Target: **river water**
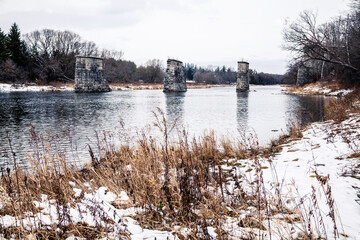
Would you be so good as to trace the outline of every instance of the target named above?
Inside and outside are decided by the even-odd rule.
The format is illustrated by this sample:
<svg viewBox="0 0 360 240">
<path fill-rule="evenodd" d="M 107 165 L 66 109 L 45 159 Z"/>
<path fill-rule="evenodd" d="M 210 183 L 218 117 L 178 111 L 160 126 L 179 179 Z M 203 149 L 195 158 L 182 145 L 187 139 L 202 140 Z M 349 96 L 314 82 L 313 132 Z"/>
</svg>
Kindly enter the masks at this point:
<svg viewBox="0 0 360 240">
<path fill-rule="evenodd" d="M 319 96 L 297 96 L 283 94 L 281 86 L 252 86 L 249 93 L 237 93 L 234 87 L 217 87 L 201 89 L 190 89 L 185 93 L 164 93 L 160 90 L 115 91 L 107 93 L 78 94 L 71 92 L 20 92 L 0 93 L 0 167 L 5 167 L 12 164 L 14 156 L 20 164 L 24 164 L 24 156 L 29 152 L 33 152 L 35 147 L 40 148 L 34 142 L 35 137 L 28 131 L 32 129 L 50 142 L 56 142 L 55 147 L 67 151 L 67 158 L 80 160 L 89 158 L 88 147 L 96 148 L 98 139 L 102 139 L 101 134 L 96 137 L 96 130 L 120 133 L 125 137 L 118 140 L 119 142 L 132 140 L 143 129 L 147 129 L 149 135 L 159 136 L 159 131 L 152 126 L 155 121 L 154 113 L 161 109 L 170 126 L 176 119 L 178 129 L 187 129 L 189 136 L 199 136 L 207 130 L 215 130 L 216 136 L 224 135 L 232 137 L 239 137 L 243 131 L 256 133 L 261 145 L 267 144 L 272 139 L 285 132 L 289 126 L 296 124 L 305 124 L 312 121 L 323 121 L 324 98 Z M 177 135 L 175 129 L 171 136 Z"/>
</svg>

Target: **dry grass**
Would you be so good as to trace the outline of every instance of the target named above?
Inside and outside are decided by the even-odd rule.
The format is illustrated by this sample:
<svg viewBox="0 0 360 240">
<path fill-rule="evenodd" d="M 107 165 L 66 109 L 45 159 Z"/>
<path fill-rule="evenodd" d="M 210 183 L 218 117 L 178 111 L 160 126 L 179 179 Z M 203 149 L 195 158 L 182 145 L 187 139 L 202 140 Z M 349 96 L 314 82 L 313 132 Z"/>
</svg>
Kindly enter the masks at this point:
<svg viewBox="0 0 360 240">
<path fill-rule="evenodd" d="M 358 88 L 351 93 L 344 97 L 336 98 L 332 98 L 326 101 L 325 106 L 325 118 L 328 120 L 333 120 L 337 122 L 340 122 L 348 118 L 349 114 L 352 113 L 359 113 L 360 111 L 360 88 Z"/>
<path fill-rule="evenodd" d="M 325 118 L 328 120 L 333 120 L 337 122 L 340 122 L 348 118 L 349 113 L 360 112 L 360 90 L 359 86 L 356 86 L 353 91 L 345 96 L 335 97 L 330 98 L 326 100 L 325 105 Z M 325 95 L 324 92 L 327 93 L 326 89 L 327 90 L 335 91 L 343 89 L 346 89 L 347 86 L 341 83 L 334 81 L 330 82 L 326 81 L 318 81 L 318 82 L 307 84 L 303 87 L 287 86 L 285 91 L 292 94 L 321 95 Z"/>
<path fill-rule="evenodd" d="M 308 218 L 303 216 L 295 209 L 289 209 L 281 194 L 281 184 L 275 185 L 275 196 L 266 188 L 263 178 L 263 157 L 268 157 L 279 151 L 280 146 L 291 139 L 302 137 L 300 128 L 292 128 L 288 134 L 281 137 L 269 148 L 260 148 L 256 138 L 251 137 L 243 141 L 233 142 L 225 138 L 218 140 L 213 132 L 196 139 L 189 139 L 185 130 L 181 132 L 177 141 L 169 142 L 169 134 L 176 128 L 167 123 L 163 112 L 159 109 L 154 115 L 156 128 L 162 132 L 162 140 L 157 140 L 142 132 L 134 145 L 114 146 L 106 135 L 98 134 L 99 138 L 97 152 L 90 148 L 91 163 L 79 170 L 68 164 L 63 153 L 54 151 L 50 144 L 32 130 L 34 154 L 28 155 L 30 167 L 26 172 L 17 166 L 17 158 L 12 159 L 16 170 L 6 169 L 0 179 L 0 200 L 3 206 L 0 210 L 0 216 L 10 215 L 22 222 L 28 212 L 35 214 L 41 210 L 33 203 L 41 200 L 43 194 L 56 201 L 59 224 L 52 226 L 45 226 L 41 223 L 34 224 L 30 229 L 21 225 L 14 227 L 0 226 L 0 232 L 5 237 L 25 238 L 31 236 L 38 238 L 49 238 L 64 239 L 72 234 L 91 239 L 104 237 L 114 230 L 112 221 L 103 209 L 90 203 L 87 207 L 91 210 L 93 216 L 101 216 L 101 222 L 92 227 L 84 223 L 72 223 L 69 211 L 83 196 L 75 196 L 72 185 L 68 182 L 73 182 L 86 193 L 90 189 L 84 183 L 91 183 L 93 189 L 103 186 L 118 195 L 121 191 L 126 191 L 131 200 L 130 206 L 140 207 L 143 211 L 134 217 L 145 229 L 171 230 L 173 226 L 187 226 L 190 231 L 186 237 L 177 232 L 179 239 L 209 239 L 208 226 L 214 227 L 220 239 L 227 239 L 228 232 L 224 231 L 224 224 L 227 218 L 238 218 L 238 226 L 252 229 L 245 238 L 261 238 L 266 230 L 270 235 L 277 233 L 279 227 L 273 228 L 271 219 L 276 215 L 282 215 L 285 222 L 291 225 L 301 226 L 302 237 L 311 239 L 314 234 L 309 227 Z M 236 171 L 238 159 L 248 159 L 254 170 L 254 179 L 249 180 L 244 171 Z M 129 234 L 121 232 L 122 237 L 126 239 Z M 247 211 L 245 217 L 239 214 L 243 211 Z M 290 217 L 291 214 L 296 214 L 301 217 Z M 328 199 L 332 203 L 331 192 Z M 247 191 L 244 186 L 251 187 Z M 290 231 L 287 237 L 291 237 Z M 230 183 L 233 187 L 229 188 Z"/>
<path fill-rule="evenodd" d="M 356 152 L 354 153 L 347 157 L 350 158 L 360 158 L 360 152 Z"/>
<path fill-rule="evenodd" d="M 302 138 L 303 137 L 302 130 L 306 127 L 305 125 L 302 129 L 298 124 L 293 124 L 289 126 L 288 127 L 288 131 L 279 136 L 278 138 L 271 141 L 269 147 L 263 148 L 263 149 L 262 153 L 264 157 L 268 158 L 273 155 L 280 152 L 283 148 L 283 144 L 284 145 L 292 141 L 298 140 Z"/>
<path fill-rule="evenodd" d="M 324 81 L 319 81 L 312 83 L 307 84 L 303 86 L 286 85 L 282 85 L 286 87 L 286 92 L 291 94 L 304 95 L 326 95 L 330 92 L 332 92 L 337 91 L 342 89 L 346 89 L 354 86 L 348 86 L 343 83 L 340 82 L 335 80 L 330 81 L 322 80 Z"/>
</svg>

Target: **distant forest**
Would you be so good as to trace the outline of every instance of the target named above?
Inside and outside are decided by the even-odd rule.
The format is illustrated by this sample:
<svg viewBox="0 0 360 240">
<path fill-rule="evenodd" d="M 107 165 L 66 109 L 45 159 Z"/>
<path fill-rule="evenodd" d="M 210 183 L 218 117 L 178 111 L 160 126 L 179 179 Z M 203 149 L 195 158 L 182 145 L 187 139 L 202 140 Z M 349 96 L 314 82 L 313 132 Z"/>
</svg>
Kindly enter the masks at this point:
<svg viewBox="0 0 360 240">
<path fill-rule="evenodd" d="M 231 68 L 226 68 L 226 66 L 218 67 L 211 67 L 205 68 L 199 67 L 193 64 L 186 63 L 184 66 L 185 68 L 185 75 L 188 80 L 192 80 L 197 83 L 216 84 L 231 84 L 236 83 L 237 79 L 235 70 Z M 255 70 L 249 69 L 250 77 L 250 83 L 253 84 L 264 85 L 279 84 L 283 84 L 285 83 L 283 75 L 276 74 L 264 73 L 263 72 L 259 73 Z"/>
<path fill-rule="evenodd" d="M 317 24 L 317 18 L 316 14 L 310 11 L 306 11 L 302 12 L 297 20 L 287 23 L 283 32 L 283 36 L 285 43 L 283 48 L 291 52 L 294 57 L 288 67 L 287 73 L 285 75 L 285 81 L 295 83 L 300 69 L 306 81 L 301 82 L 299 85 L 320 80 L 335 80 L 350 85 L 360 84 L 360 0 L 352 0 L 350 3 L 350 11 L 327 22 L 322 24 Z"/>
<path fill-rule="evenodd" d="M 15 22 L 6 35 L 0 28 L 0 81 L 10 83 L 32 83 L 45 84 L 56 81 L 73 81 L 75 72 L 75 55 L 92 56 L 96 56 L 104 58 L 104 63 L 105 77 L 109 82 L 118 83 L 140 82 L 151 83 L 162 83 L 164 78 L 165 68 L 162 61 L 155 59 L 147 61 L 144 65 L 138 66 L 133 62 L 124 60 L 122 51 L 99 49 L 94 42 L 84 40 L 77 34 L 70 31 L 60 31 L 49 29 L 38 30 L 22 35 L 18 26 Z M 184 64 L 186 78 L 200 84 L 231 84 L 236 82 L 236 71 L 225 66 L 204 68 L 188 63 Z M 250 69 L 250 83 L 255 84 L 278 84 L 285 83 L 283 76 L 274 74 L 262 73 Z"/>
</svg>

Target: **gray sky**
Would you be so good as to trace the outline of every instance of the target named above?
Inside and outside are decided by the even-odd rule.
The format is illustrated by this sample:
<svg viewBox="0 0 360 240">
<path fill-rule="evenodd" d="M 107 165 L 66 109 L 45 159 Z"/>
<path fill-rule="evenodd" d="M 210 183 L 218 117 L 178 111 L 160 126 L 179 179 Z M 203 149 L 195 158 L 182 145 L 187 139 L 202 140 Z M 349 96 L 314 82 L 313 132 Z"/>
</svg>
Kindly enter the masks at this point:
<svg viewBox="0 0 360 240">
<path fill-rule="evenodd" d="M 318 15 L 318 22 L 323 22 L 341 14 L 348 9 L 349 0 L 210 0 L 61 0 L 0 0 L 0 28 L 7 33 L 13 21 L 18 24 L 22 33 L 26 33 L 45 28 L 60 30 L 70 30 L 79 34 L 86 40 L 95 42 L 99 47 L 124 51 L 124 59 L 133 61 L 138 65 L 143 64 L 149 59 L 159 59 L 165 62 L 168 57 L 203 66 L 214 65 L 224 65 L 235 68 L 237 60 L 246 60 L 250 62 L 250 67 L 259 71 L 274 73 L 285 73 L 289 53 L 282 50 L 282 30 L 286 19 L 295 20 L 302 10 L 314 10 Z"/>
</svg>

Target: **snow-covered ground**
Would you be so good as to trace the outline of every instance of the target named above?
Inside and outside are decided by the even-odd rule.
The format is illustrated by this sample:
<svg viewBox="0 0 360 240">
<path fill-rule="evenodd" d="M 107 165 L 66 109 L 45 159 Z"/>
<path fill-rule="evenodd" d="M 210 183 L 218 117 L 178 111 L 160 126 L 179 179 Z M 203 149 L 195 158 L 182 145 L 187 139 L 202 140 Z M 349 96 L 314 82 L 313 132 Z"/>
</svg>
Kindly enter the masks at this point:
<svg viewBox="0 0 360 240">
<path fill-rule="evenodd" d="M 360 181 L 359 171 L 349 174 L 349 170 L 360 163 L 360 158 L 347 158 L 353 154 L 360 152 L 360 114 L 355 114 L 338 125 L 332 122 L 314 123 L 304 130 L 302 139 L 292 141 L 284 145 L 281 151 L 273 157 L 261 160 L 263 168 L 263 177 L 265 185 L 270 193 L 279 190 L 278 194 L 287 201 L 288 205 L 299 209 L 300 213 L 306 215 L 321 216 L 324 224 L 311 222 L 320 228 L 325 227 L 328 240 L 333 238 L 333 223 L 331 218 L 326 196 L 330 196 L 328 187 L 320 184 L 315 175 L 329 177 L 329 185 L 331 189 L 331 196 L 334 200 L 336 224 L 339 232 L 347 235 L 347 239 L 360 239 Z M 109 191 L 104 187 L 93 189 L 86 182 L 87 189 L 82 188 L 73 182 L 69 182 L 78 200 L 66 209 L 58 206 L 54 200 L 43 194 L 41 201 L 34 201 L 34 205 L 39 209 L 39 213 L 27 213 L 21 221 L 13 217 L 7 215 L 0 218 L 0 224 L 5 227 L 20 225 L 31 230 L 31 226 L 37 226 L 41 222 L 43 227 L 59 224 L 59 214 L 68 214 L 70 223 L 86 223 L 90 226 L 102 225 L 109 226 L 112 232 L 107 234 L 109 238 L 116 238 L 117 235 L 125 232 L 132 239 L 179 239 L 175 233 L 179 232 L 186 235 L 187 226 L 172 226 L 172 230 L 167 231 L 151 230 L 142 228 L 134 216 L 145 210 L 141 208 L 133 208 L 126 192 L 122 191 L 117 195 Z M 239 220 L 242 215 L 248 215 L 257 209 L 242 209 L 239 218 L 235 218 L 228 216 L 224 216 L 222 226 L 232 240 L 246 236 L 248 232 L 260 231 L 239 226 Z M 254 165 L 254 159 L 246 159 L 244 160 L 234 160 L 241 164 L 223 165 L 223 171 L 235 171 L 247 176 L 248 180 L 255 179 L 254 171 L 249 171 Z M 272 216 L 271 225 L 274 231 L 271 239 L 281 239 L 283 233 L 296 237 L 299 232 L 295 224 L 289 224 L 289 231 L 277 232 L 277 221 L 285 216 Z M 312 190 L 316 193 L 318 208 L 306 208 L 301 212 L 301 206 L 314 205 Z M 207 227 L 209 234 L 216 240 L 217 234 L 214 227 Z M 234 191 L 234 183 L 230 181 L 227 186 L 227 190 Z M 344 239 L 346 235 L 340 235 L 339 239 Z M 265 238 L 269 238 L 269 234 L 264 234 Z M 254 189 L 249 187 L 248 192 Z M 268 224 L 265 220 L 264 227 Z M 242 188 L 247 189 L 246 184 Z M 69 240 L 75 238 L 70 236 Z"/>
<path fill-rule="evenodd" d="M 336 96 L 345 96 L 354 91 L 354 89 L 342 89 L 342 87 L 335 83 L 319 82 L 315 82 L 317 83 L 312 83 L 305 85 L 301 87 L 296 87 L 292 86 L 284 89 L 284 91 L 289 93 L 303 95 L 315 95 Z"/>
<path fill-rule="evenodd" d="M 36 85 L 18 84 L 14 84 L 0 83 L 0 92 L 31 92 L 52 91 L 74 91 L 74 90 L 73 86 L 67 86 L 65 85 L 57 87 L 53 86 L 42 86 Z M 130 85 L 110 85 L 111 90 L 115 91 L 118 90 L 141 90 L 146 89 L 150 90 L 155 89 L 162 89 L 162 85 L 161 84 L 145 85 L 134 85 L 128 84 Z"/>
<path fill-rule="evenodd" d="M 0 83 L 0 92 L 27 92 L 32 91 L 30 92 L 49 91 L 72 91 L 74 90 L 73 87 L 63 86 L 59 87 L 51 86 L 40 86 L 34 85 L 16 84 L 12 84 Z"/>
<path fill-rule="evenodd" d="M 335 212 L 337 219 L 337 227 L 340 233 L 344 233 L 348 235 L 350 239 L 360 239 L 360 158 L 348 158 L 352 154 L 360 152 L 360 115 L 352 115 L 348 120 L 338 124 L 333 124 L 333 122 L 315 123 L 311 124 L 303 133 L 303 137 L 301 140 L 293 141 L 283 147 L 282 151 L 269 161 L 264 161 L 264 166 L 270 167 L 264 170 L 264 181 L 270 187 L 279 182 L 281 183 L 283 196 L 286 198 L 294 198 L 297 204 L 306 200 L 311 201 L 312 186 L 316 189 L 319 207 L 322 213 L 325 226 L 326 226 L 329 239 L 333 237 L 332 231 L 333 225 L 332 220 L 329 215 L 329 209 L 326 199 L 325 192 L 329 190 L 326 186 L 324 190 L 316 178 L 315 171 L 322 176 L 328 176 L 332 195 L 335 202 Z M 357 167 L 357 171 L 349 173 Z"/>
<path fill-rule="evenodd" d="M 330 201 L 334 200 L 335 220 L 338 233 L 337 239 L 360 239 L 360 159 L 359 155 L 360 149 L 360 114 L 353 114 L 350 118 L 338 124 L 331 121 L 320 123 L 314 123 L 304 130 L 302 138 L 283 145 L 281 151 L 271 158 L 260 158 L 264 184 L 269 198 L 273 200 L 281 197 L 282 202 L 286 202 L 286 206 L 303 216 L 306 222 L 310 223 L 315 235 L 320 234 L 327 239 L 335 239 L 333 219 L 331 215 Z M 296 239 L 307 227 L 300 224 L 287 224 L 282 220 L 287 215 L 282 213 L 271 217 L 270 223 L 272 231 L 272 239 L 280 239 L 285 236 Z M 246 176 L 244 183 L 250 183 L 256 181 L 257 177 L 255 171 L 254 159 L 237 160 L 238 167 L 234 167 L 233 162 L 227 166 L 223 166 L 223 171 L 236 171 L 238 176 Z M 243 237 L 247 232 L 238 225 L 238 219 L 228 218 L 224 227 L 234 239 Z M 244 214 L 256 216 L 256 209 L 247 209 Z M 227 189 L 231 191 L 235 189 L 234 182 L 229 182 Z M 321 184 L 318 179 L 328 179 L 328 184 Z M 262 225 L 267 226 L 267 219 Z M 254 187 L 247 190 L 254 191 Z M 265 238 L 269 238 L 269 233 Z M 316 196 L 316 204 L 314 200 Z"/>
<path fill-rule="evenodd" d="M 142 209 L 133 207 L 121 209 L 117 208 L 112 204 L 125 204 L 129 203 L 129 198 L 126 193 L 122 191 L 119 196 L 109 191 L 104 187 L 93 190 L 88 183 L 90 193 L 81 193 L 84 191 L 77 187 L 75 183 L 71 182 L 68 183 L 74 187 L 75 196 L 79 197 L 83 194 L 82 198 L 73 207 L 67 206 L 67 208 L 58 205 L 55 199 L 49 199 L 48 196 L 43 194 L 40 201 L 34 201 L 34 205 L 40 210 L 37 214 L 29 213 L 25 213 L 25 216 L 20 220 L 12 216 L 7 215 L 0 218 L 0 223 L 2 227 L 21 226 L 30 231 L 36 226 L 42 226 L 46 229 L 59 224 L 70 224 L 85 223 L 93 227 L 101 225 L 108 226 L 111 231 L 107 236 L 111 239 L 115 239 L 124 232 L 130 235 L 132 239 L 163 239 L 173 239 L 175 238 L 171 232 L 142 229 L 138 223 L 131 216 L 135 215 L 142 212 Z M 60 222 L 59 217 L 60 213 L 61 215 L 68 214 L 68 222 Z M 67 239 L 73 239 L 72 236 Z"/>
<path fill-rule="evenodd" d="M 321 87 L 317 86 L 317 87 L 310 86 L 308 87 L 303 88 L 304 93 L 313 94 L 319 94 L 329 96 L 344 96 L 352 92 L 354 90 L 352 89 L 345 89 L 335 90 L 324 87 Z"/>
</svg>

